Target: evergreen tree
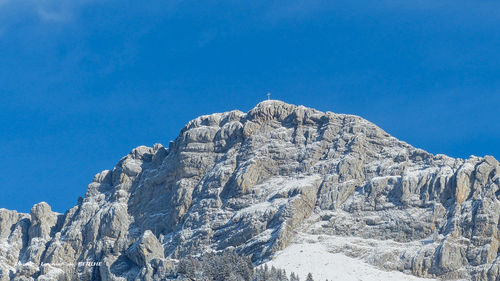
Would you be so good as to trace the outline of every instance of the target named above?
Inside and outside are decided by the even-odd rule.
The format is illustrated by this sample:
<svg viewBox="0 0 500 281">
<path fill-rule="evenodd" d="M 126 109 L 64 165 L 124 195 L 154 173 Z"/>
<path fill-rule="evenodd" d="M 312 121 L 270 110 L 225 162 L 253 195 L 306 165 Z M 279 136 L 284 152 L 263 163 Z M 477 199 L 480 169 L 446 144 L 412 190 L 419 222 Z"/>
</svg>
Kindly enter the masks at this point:
<svg viewBox="0 0 500 281">
<path fill-rule="evenodd" d="M 299 281 L 299 277 L 292 272 L 290 276 L 290 281 Z"/>
</svg>

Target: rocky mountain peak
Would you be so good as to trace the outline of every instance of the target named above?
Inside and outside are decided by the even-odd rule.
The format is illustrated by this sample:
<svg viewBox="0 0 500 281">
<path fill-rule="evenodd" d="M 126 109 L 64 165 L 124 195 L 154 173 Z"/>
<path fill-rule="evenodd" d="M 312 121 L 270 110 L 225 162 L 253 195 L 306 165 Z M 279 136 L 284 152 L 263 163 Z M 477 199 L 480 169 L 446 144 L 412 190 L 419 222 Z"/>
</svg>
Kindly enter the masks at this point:
<svg viewBox="0 0 500 281">
<path fill-rule="evenodd" d="M 472 157 L 466 160 L 431 154 L 398 140 L 366 120 L 357 116 L 319 111 L 274 100 L 260 103 L 247 113 L 236 111 L 201 116 L 189 122 L 167 148 L 158 143 L 152 147 L 140 146 L 121 159 L 114 168 L 97 174 L 89 185 L 85 197 L 64 214 L 55 214 L 45 202 L 35 205 L 29 215 L 0 209 L 0 243 L 5 246 L 0 251 L 0 280 L 37 276 L 38 280 L 55 276 L 64 280 L 120 280 L 162 278 L 162 270 L 175 259 L 199 253 L 234 249 L 237 253 L 251 257 L 255 265 L 270 260 L 275 253 L 305 238 L 321 241 L 342 238 L 333 250 L 357 257 L 385 269 L 401 271 L 419 276 L 455 279 L 495 280 L 499 277 L 498 236 L 500 209 L 500 165 L 493 157 Z M 78 263 L 87 260 L 102 261 L 102 266 L 91 269 L 78 267 Z M 354 237 L 360 241 L 348 243 Z"/>
</svg>

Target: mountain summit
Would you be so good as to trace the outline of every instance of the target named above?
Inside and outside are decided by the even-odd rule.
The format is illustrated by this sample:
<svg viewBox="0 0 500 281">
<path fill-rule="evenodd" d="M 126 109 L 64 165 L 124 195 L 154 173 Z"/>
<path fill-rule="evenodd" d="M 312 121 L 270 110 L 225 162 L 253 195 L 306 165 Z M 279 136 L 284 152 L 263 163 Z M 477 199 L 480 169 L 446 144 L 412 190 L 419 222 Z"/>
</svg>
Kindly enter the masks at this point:
<svg viewBox="0 0 500 281">
<path fill-rule="evenodd" d="M 343 253 L 386 270 L 395 270 L 422 277 L 449 279 L 500 280 L 499 242 L 500 192 L 500 164 L 492 157 L 472 157 L 466 160 L 431 154 L 398 140 L 361 117 L 320 111 L 279 101 L 263 101 L 247 113 L 236 111 L 201 116 L 189 122 L 168 148 L 156 143 L 153 147 L 139 146 L 121 159 L 113 169 L 104 171 L 96 175 L 78 204 L 63 214 L 54 213 L 47 203 L 35 204 L 29 214 L 0 209 L 0 280 L 160 280 L 166 278 L 166 270 L 177 258 L 228 249 L 251 258 L 256 265 L 272 261 L 276 253 L 303 242 L 323 244 L 330 252 Z"/>
</svg>

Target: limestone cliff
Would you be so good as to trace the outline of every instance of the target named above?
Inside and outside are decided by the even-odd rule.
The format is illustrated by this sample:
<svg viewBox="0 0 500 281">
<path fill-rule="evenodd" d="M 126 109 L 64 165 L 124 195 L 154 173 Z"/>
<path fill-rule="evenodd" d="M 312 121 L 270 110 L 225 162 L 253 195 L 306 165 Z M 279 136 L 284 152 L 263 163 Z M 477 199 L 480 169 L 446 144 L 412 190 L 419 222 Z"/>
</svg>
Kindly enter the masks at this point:
<svg viewBox="0 0 500 281">
<path fill-rule="evenodd" d="M 97 174 L 89 185 L 84 198 L 64 214 L 53 213 L 47 203 L 38 203 L 28 215 L 0 208 L 0 280 L 150 280 L 164 278 L 171 262 L 182 256 L 233 248 L 239 253 L 250 256 L 258 264 L 272 258 L 272 254 L 288 246 L 299 233 L 329 237 L 357 237 L 374 241 L 371 247 L 342 246 L 337 249 L 383 268 L 397 270 L 420 276 L 447 279 L 500 280 L 499 244 L 500 190 L 500 164 L 492 157 L 473 157 L 463 160 L 428 153 L 396 139 L 368 121 L 356 116 L 323 112 L 278 101 L 264 101 L 247 113 L 234 111 L 198 117 L 187 124 L 168 148 L 158 144 L 153 147 L 140 146 L 134 149 L 112 169 Z M 377 241 L 390 241 L 394 247 L 383 249 L 376 246 Z M 99 262 L 100 266 L 81 266 L 86 261 Z"/>
</svg>

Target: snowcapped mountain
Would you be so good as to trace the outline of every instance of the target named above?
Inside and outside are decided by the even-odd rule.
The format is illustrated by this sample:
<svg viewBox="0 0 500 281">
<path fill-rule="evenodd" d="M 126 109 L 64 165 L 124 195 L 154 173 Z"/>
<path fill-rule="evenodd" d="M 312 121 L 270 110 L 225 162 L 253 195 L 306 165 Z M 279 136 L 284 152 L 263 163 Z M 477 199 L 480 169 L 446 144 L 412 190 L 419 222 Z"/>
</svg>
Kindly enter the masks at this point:
<svg viewBox="0 0 500 281">
<path fill-rule="evenodd" d="M 358 264 L 358 274 L 372 280 L 388 280 L 388 271 L 397 271 L 393 280 L 418 280 L 412 276 L 456 280 L 500 280 L 499 234 L 500 200 L 500 164 L 492 157 L 472 157 L 466 160 L 431 154 L 398 140 L 371 123 L 357 116 L 323 112 L 278 101 L 264 101 L 247 113 L 234 111 L 198 117 L 187 124 L 168 148 L 158 144 L 153 147 L 139 146 L 121 159 L 114 168 L 97 174 L 78 204 L 63 214 L 54 213 L 47 203 L 35 204 L 29 214 L 0 209 L 0 280 L 166 280 L 168 270 L 176 260 L 186 256 L 229 249 L 250 257 L 255 265 L 266 263 L 298 271 L 303 270 L 295 262 L 302 259 L 308 270 L 330 279 L 346 278 L 341 271 Z M 315 258 L 325 262 L 308 265 L 306 261 Z"/>
</svg>

